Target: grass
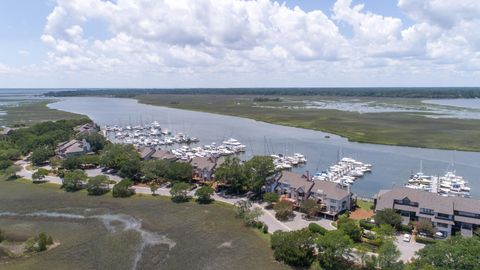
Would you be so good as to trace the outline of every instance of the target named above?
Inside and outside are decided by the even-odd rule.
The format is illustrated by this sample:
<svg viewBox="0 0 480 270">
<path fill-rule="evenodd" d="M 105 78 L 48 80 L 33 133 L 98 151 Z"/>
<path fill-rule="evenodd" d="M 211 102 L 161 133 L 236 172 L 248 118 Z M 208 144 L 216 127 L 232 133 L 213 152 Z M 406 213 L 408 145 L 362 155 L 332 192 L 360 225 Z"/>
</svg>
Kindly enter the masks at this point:
<svg viewBox="0 0 480 270">
<path fill-rule="evenodd" d="M 356 203 L 359 208 L 367 211 L 371 210 L 373 206 L 373 202 L 369 201 L 361 200 L 357 200 L 357 203 Z"/>
<path fill-rule="evenodd" d="M 2 108 L 6 113 L 6 115 L 1 116 L 0 123 L 2 125 L 13 127 L 16 125 L 30 125 L 41 122 L 48 121 L 53 121 L 65 119 L 80 118 L 86 118 L 86 116 L 62 111 L 48 108 L 47 105 L 53 101 L 31 101 L 27 101 L 21 102 L 16 106 L 6 106 Z"/>
<path fill-rule="evenodd" d="M 172 203 L 169 198 L 158 196 L 136 196 L 126 199 L 114 199 L 109 193 L 102 196 L 89 196 L 84 192 L 67 193 L 55 185 L 42 184 L 36 185 L 22 179 L 15 181 L 0 181 L 0 212 L 28 213 L 41 211 L 89 215 L 123 215 L 141 220 L 141 228 L 151 233 L 167 237 L 175 242 L 175 247 L 170 250 L 164 245 L 147 246 L 138 265 L 138 269 L 269 269 L 289 269 L 274 260 L 269 244 L 259 230 L 246 228 L 241 220 L 236 219 L 233 208 L 217 203 L 202 205 L 193 202 L 178 204 Z M 132 269 L 132 262 L 138 251 L 140 235 L 134 231 L 118 230 L 114 233 L 107 231 L 103 223 L 94 219 L 76 220 L 78 219 L 31 217 L 0 217 L 0 228 L 6 231 L 23 235 L 32 235 L 43 231 L 62 243 L 59 247 L 47 253 L 10 261 L 6 264 L 2 264 L 1 269 Z M 226 242 L 232 244 L 223 247 Z"/>
<path fill-rule="evenodd" d="M 143 95 L 136 97 L 142 103 L 153 105 L 243 117 L 265 122 L 282 125 L 322 131 L 336 134 L 357 142 L 441 149 L 473 151 L 480 151 L 480 126 L 480 120 L 468 120 L 441 118 L 437 119 L 426 117 L 426 113 L 402 112 L 380 113 L 361 113 L 327 109 L 292 108 L 300 101 L 309 97 L 298 97 L 296 101 L 288 100 L 280 102 L 263 102 L 257 105 L 253 101 L 254 96 L 206 95 L 179 95 L 163 94 L 161 95 Z M 403 104 L 409 103 L 420 104 L 420 100 L 416 99 L 383 99 L 383 103 L 392 103 L 396 101 Z"/>
</svg>

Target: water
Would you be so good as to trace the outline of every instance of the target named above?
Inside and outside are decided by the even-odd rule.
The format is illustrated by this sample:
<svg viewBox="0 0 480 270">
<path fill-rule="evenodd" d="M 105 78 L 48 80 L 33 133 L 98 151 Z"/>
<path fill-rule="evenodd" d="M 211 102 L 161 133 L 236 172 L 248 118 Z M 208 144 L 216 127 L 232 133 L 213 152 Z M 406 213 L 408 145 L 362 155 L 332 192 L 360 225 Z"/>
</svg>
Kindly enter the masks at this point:
<svg viewBox="0 0 480 270">
<path fill-rule="evenodd" d="M 405 184 L 411 173 L 419 170 L 420 161 L 423 160 L 423 172 L 431 175 L 444 174 L 453 162 L 457 173 L 469 181 L 473 197 L 480 197 L 480 182 L 478 178 L 480 170 L 480 153 L 391 146 L 355 143 L 338 136 L 316 131 L 275 125 L 237 117 L 219 115 L 153 106 L 138 103 L 132 99 L 103 98 L 95 97 L 85 97 L 83 98 L 66 98 L 61 101 L 49 105 L 49 107 L 75 113 L 85 114 L 101 125 L 116 125 L 139 124 L 156 120 L 164 127 L 176 132 L 184 132 L 189 135 L 200 138 L 200 144 L 209 144 L 233 137 L 247 145 L 247 152 L 240 157 L 245 160 L 254 155 L 259 155 L 276 153 L 291 154 L 295 152 L 299 152 L 306 155 L 308 162 L 305 167 L 293 169 L 302 173 L 307 171 L 311 174 L 325 169 L 337 162 L 338 156 L 351 157 L 363 162 L 373 164 L 373 172 L 355 183 L 352 190 L 360 196 L 372 196 L 382 189 L 388 189 L 395 185 L 400 186 Z"/>
<path fill-rule="evenodd" d="M 476 109 L 480 109 L 480 99 L 476 98 L 474 99 L 448 99 L 432 100 L 428 100 L 424 101 L 424 103 L 431 104 L 441 105 L 458 107 L 463 108 Z"/>
</svg>

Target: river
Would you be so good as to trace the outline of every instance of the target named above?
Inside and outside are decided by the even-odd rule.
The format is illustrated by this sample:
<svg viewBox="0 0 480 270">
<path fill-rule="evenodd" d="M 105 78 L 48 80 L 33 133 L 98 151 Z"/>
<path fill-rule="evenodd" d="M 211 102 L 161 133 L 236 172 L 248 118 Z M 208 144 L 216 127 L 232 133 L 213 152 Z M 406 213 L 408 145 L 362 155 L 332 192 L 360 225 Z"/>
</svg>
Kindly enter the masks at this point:
<svg viewBox="0 0 480 270">
<path fill-rule="evenodd" d="M 480 182 L 478 178 L 480 170 L 480 152 L 468 152 L 379 145 L 350 142 L 346 139 L 338 136 L 322 132 L 276 125 L 243 118 L 161 107 L 142 104 L 133 99 L 89 97 L 67 98 L 49 105 L 52 108 L 87 115 L 100 125 L 121 125 L 146 123 L 155 120 L 159 122 L 162 127 L 166 127 L 175 132 L 184 132 L 189 135 L 200 138 L 200 144 L 209 144 L 213 142 L 219 142 L 230 137 L 234 137 L 247 145 L 247 152 L 240 157 L 245 160 L 254 155 L 259 155 L 275 153 L 285 153 L 290 154 L 297 152 L 305 154 L 308 160 L 307 165 L 293 170 L 301 173 L 308 171 L 312 174 L 318 171 L 324 170 L 336 162 L 339 156 L 355 158 L 360 161 L 373 164 L 373 172 L 356 181 L 352 189 L 356 194 L 363 196 L 372 196 L 380 190 L 404 185 L 412 172 L 417 172 L 422 160 L 424 173 L 433 175 L 444 174 L 447 169 L 455 169 L 457 173 L 469 181 L 473 197 L 480 198 Z"/>
</svg>

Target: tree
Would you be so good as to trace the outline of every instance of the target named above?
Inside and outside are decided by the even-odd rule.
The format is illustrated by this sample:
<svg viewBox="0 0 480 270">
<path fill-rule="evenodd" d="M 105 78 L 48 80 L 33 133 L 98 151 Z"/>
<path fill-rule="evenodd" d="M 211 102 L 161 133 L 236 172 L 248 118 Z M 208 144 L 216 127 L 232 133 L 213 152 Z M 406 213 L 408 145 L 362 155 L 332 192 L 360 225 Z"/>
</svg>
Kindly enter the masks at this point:
<svg viewBox="0 0 480 270">
<path fill-rule="evenodd" d="M 426 233 L 431 236 L 432 235 L 434 235 L 436 231 L 431 222 L 426 220 L 421 220 L 416 223 L 416 228 L 418 232 L 421 232 Z"/>
<path fill-rule="evenodd" d="M 155 182 L 152 181 L 149 185 L 150 189 L 152 193 L 152 196 L 156 196 L 156 192 L 159 188 L 159 185 Z"/>
<path fill-rule="evenodd" d="M 107 140 L 101 134 L 94 132 L 90 132 L 88 133 L 79 134 L 78 139 L 82 140 L 83 139 L 84 139 L 90 144 L 91 148 L 92 151 L 97 153 L 104 148 L 107 143 Z"/>
<path fill-rule="evenodd" d="M 55 153 L 51 147 L 38 147 L 40 148 L 36 148 L 32 153 L 30 157 L 31 162 L 35 165 L 38 166 L 43 164 L 47 161 L 48 161 L 50 157 L 54 156 Z"/>
<path fill-rule="evenodd" d="M 290 201 L 284 200 L 279 202 L 274 206 L 275 213 L 276 211 L 275 216 L 276 218 L 282 221 L 286 221 L 287 220 L 292 216 L 293 212 L 293 205 Z"/>
<path fill-rule="evenodd" d="M 376 213 L 374 218 L 377 225 L 384 224 L 388 224 L 392 226 L 393 227 L 399 227 L 402 221 L 402 220 L 401 216 L 397 213 L 396 213 L 394 209 L 388 208 L 376 212 L 378 213 Z"/>
<path fill-rule="evenodd" d="M 193 168 L 191 164 L 182 162 L 174 162 L 169 165 L 167 170 L 165 174 L 165 178 L 171 181 L 178 182 L 190 182 L 192 178 L 193 170 Z"/>
<path fill-rule="evenodd" d="M 341 230 L 347 235 L 355 242 L 360 242 L 361 240 L 361 235 L 362 231 L 355 221 L 347 217 L 342 217 L 337 221 L 338 229 Z"/>
<path fill-rule="evenodd" d="M 392 237 L 395 235 L 395 230 L 391 225 L 387 224 L 382 224 L 378 227 L 373 229 L 377 235 L 377 236 L 382 238 L 383 239 L 387 238 Z"/>
<path fill-rule="evenodd" d="M 108 144 L 105 148 L 101 157 L 100 161 L 103 166 L 109 168 L 116 170 L 120 170 L 129 159 L 132 164 L 135 163 L 130 160 L 135 159 L 140 160 L 140 156 L 132 145 L 112 144 Z M 130 168 L 125 168 L 125 173 L 129 173 Z M 132 165 L 130 163 L 127 167 Z"/>
<path fill-rule="evenodd" d="M 268 192 L 263 195 L 263 200 L 268 203 L 268 206 L 266 207 L 270 208 L 273 207 L 273 203 L 275 203 L 279 200 L 280 196 L 276 193 L 272 192 Z"/>
<path fill-rule="evenodd" d="M 247 177 L 245 173 L 245 169 L 241 162 L 239 158 L 235 157 L 227 157 L 223 163 L 216 169 L 215 174 L 215 178 L 220 181 L 224 182 L 228 187 L 228 192 L 236 194 L 239 194 L 245 191 Z"/>
<path fill-rule="evenodd" d="M 63 180 L 62 188 L 63 188 L 68 192 L 72 192 L 77 191 L 81 189 L 83 184 L 88 178 L 88 177 L 84 171 L 80 170 L 76 170 L 72 171 L 66 171 Z"/>
<path fill-rule="evenodd" d="M 212 200 L 212 198 L 211 198 L 214 193 L 214 189 L 209 186 L 205 186 L 201 187 L 195 191 L 195 195 L 197 198 L 197 202 L 201 203 L 202 204 L 207 204 L 211 202 Z"/>
<path fill-rule="evenodd" d="M 480 240 L 478 237 L 464 238 L 460 236 L 454 236 L 444 241 L 438 241 L 434 244 L 428 245 L 417 252 L 418 258 L 413 262 L 415 269 L 421 269 L 427 265 L 434 265 L 438 269 L 442 270 L 455 269 L 477 269 L 480 264 L 480 257 L 477 255 L 480 254 Z"/>
<path fill-rule="evenodd" d="M 170 191 L 172 201 L 175 202 L 184 202 L 188 201 L 189 197 L 188 196 L 188 190 L 190 189 L 190 185 L 188 183 L 180 182 L 179 182 L 174 184 Z"/>
<path fill-rule="evenodd" d="M 263 213 L 262 209 L 258 207 L 254 207 L 253 209 L 249 209 L 245 214 L 243 220 L 244 218 L 244 221 L 245 225 L 250 226 L 255 226 L 259 221 L 258 219 Z"/>
<path fill-rule="evenodd" d="M 81 165 L 81 163 L 78 157 L 72 156 L 68 157 L 66 157 L 62 162 L 62 168 L 66 170 L 71 170 L 80 169 Z"/>
<path fill-rule="evenodd" d="M 334 231 L 329 231 L 324 234 L 319 236 L 317 240 L 317 247 L 319 251 L 322 260 L 322 264 L 328 269 L 340 269 L 339 265 L 341 265 L 345 259 L 351 256 L 351 247 L 353 243 L 349 236 L 345 234 L 342 230 L 332 230 Z"/>
<path fill-rule="evenodd" d="M 45 251 L 47 248 L 47 239 L 48 239 L 45 233 L 40 233 L 38 237 L 37 242 L 38 247 L 37 248 L 37 252 Z"/>
<path fill-rule="evenodd" d="M 0 243 L 5 240 L 5 236 L 2 230 L 0 230 Z"/>
<path fill-rule="evenodd" d="M 119 182 L 120 183 L 115 184 L 112 190 L 112 196 L 116 198 L 123 198 L 132 196 L 135 193 L 133 189 L 131 189 L 132 184 L 133 186 L 133 181 L 132 181 L 129 179 L 124 179 Z"/>
<path fill-rule="evenodd" d="M 139 175 L 141 168 L 141 162 L 139 158 L 135 156 L 134 156 L 127 159 L 123 162 L 121 166 L 119 175 L 125 178 L 127 178 L 136 179 Z"/>
<path fill-rule="evenodd" d="M 320 225 L 316 223 L 310 223 L 308 226 L 308 228 L 312 233 L 317 234 L 324 235 L 328 230 L 323 227 Z"/>
<path fill-rule="evenodd" d="M 291 266 L 298 267 L 309 267 L 314 260 L 314 237 L 308 230 L 304 229 L 302 230 L 287 232 L 278 231 L 274 232 L 271 238 L 271 247 L 274 251 L 274 256 L 276 260 L 281 261 Z"/>
<path fill-rule="evenodd" d="M 401 262 L 397 262 L 400 257 L 401 253 L 400 252 L 397 248 L 392 239 L 388 239 L 383 242 L 378 251 L 378 259 L 379 265 L 381 269 L 385 269 L 392 270 L 396 269 L 400 270 L 403 269 L 403 263 Z"/>
<path fill-rule="evenodd" d="M 247 213 L 250 209 L 252 205 L 250 201 L 246 200 L 240 200 L 235 203 L 236 217 L 241 218 L 243 219 Z"/>
<path fill-rule="evenodd" d="M 88 196 L 89 195 L 93 195 L 95 196 L 102 195 L 109 191 L 109 183 L 110 181 L 108 177 L 104 175 L 97 175 L 99 176 L 92 177 L 88 180 L 87 187 Z"/>
<path fill-rule="evenodd" d="M 5 169 L 4 173 L 6 180 L 13 179 L 17 178 L 17 174 L 21 169 L 21 167 L 17 165 L 12 165 Z"/>
<path fill-rule="evenodd" d="M 10 160 L 0 160 L 0 170 L 4 170 L 13 165 L 13 162 Z"/>
<path fill-rule="evenodd" d="M 170 164 L 170 162 L 165 160 L 150 160 L 142 162 L 141 171 L 144 180 L 148 182 L 149 181 L 158 181 L 159 179 L 164 177 L 167 170 Z"/>
<path fill-rule="evenodd" d="M 273 162 L 273 158 L 269 156 L 255 156 L 249 160 L 245 162 L 244 167 L 245 172 L 247 180 L 247 185 L 249 190 L 253 192 L 257 195 L 260 195 L 262 191 L 262 187 L 264 186 L 266 181 L 268 177 L 272 176 L 275 172 L 275 166 Z"/>
<path fill-rule="evenodd" d="M 309 218 L 315 217 L 321 211 L 321 207 L 315 200 L 311 199 L 307 199 L 300 204 L 300 210 L 304 213 L 306 213 L 306 217 Z"/>
<path fill-rule="evenodd" d="M 34 183 L 38 182 L 42 182 L 47 175 L 49 174 L 49 170 L 43 168 L 39 168 L 37 171 L 32 174 L 32 180 Z"/>
</svg>

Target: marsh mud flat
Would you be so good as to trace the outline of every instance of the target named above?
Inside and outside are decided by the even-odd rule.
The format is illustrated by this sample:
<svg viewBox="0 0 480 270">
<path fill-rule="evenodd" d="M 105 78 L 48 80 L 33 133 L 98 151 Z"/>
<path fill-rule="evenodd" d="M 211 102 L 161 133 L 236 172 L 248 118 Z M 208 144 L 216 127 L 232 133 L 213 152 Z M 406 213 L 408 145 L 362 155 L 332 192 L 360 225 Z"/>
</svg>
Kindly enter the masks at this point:
<svg viewBox="0 0 480 270">
<path fill-rule="evenodd" d="M 480 153 L 382 145 L 350 142 L 345 138 L 324 132 L 278 125 L 238 117 L 176 109 L 143 104 L 131 99 L 90 97 L 72 98 L 68 97 L 59 102 L 49 104 L 50 108 L 86 115 L 102 126 L 109 125 L 121 125 L 138 124 L 156 120 L 163 126 L 174 132 L 183 132 L 199 138 L 202 144 L 206 144 L 228 138 L 233 137 L 243 142 L 247 147 L 247 151 L 240 157 L 246 159 L 254 155 L 287 154 L 299 152 L 305 155 L 309 162 L 304 166 L 293 170 L 303 173 L 307 171 L 312 175 L 316 172 L 324 170 L 338 161 L 339 157 L 350 157 L 363 162 L 373 164 L 373 172 L 354 184 L 352 191 L 361 196 L 372 196 L 382 189 L 388 189 L 395 185 L 402 186 L 406 183 L 411 174 L 419 170 L 420 161 L 423 161 L 423 172 L 429 175 L 443 174 L 448 170 L 456 170 L 457 175 L 462 175 L 470 184 L 472 197 L 480 198 L 480 181 L 478 177 L 480 169 Z"/>
<path fill-rule="evenodd" d="M 22 235 L 32 235 L 39 232 L 44 232 L 61 242 L 59 246 L 52 250 L 26 257 L 8 260 L 1 264 L 1 269 L 230 269 L 289 269 L 274 261 L 268 242 L 261 238 L 235 218 L 233 208 L 217 204 L 211 205 L 198 205 L 194 203 L 174 204 L 168 199 L 159 197 L 139 196 L 128 199 L 113 199 L 109 193 L 99 198 L 88 196 L 85 192 L 67 193 L 59 189 L 57 185 L 38 185 L 13 181 L 0 181 L 0 228 Z"/>
</svg>

